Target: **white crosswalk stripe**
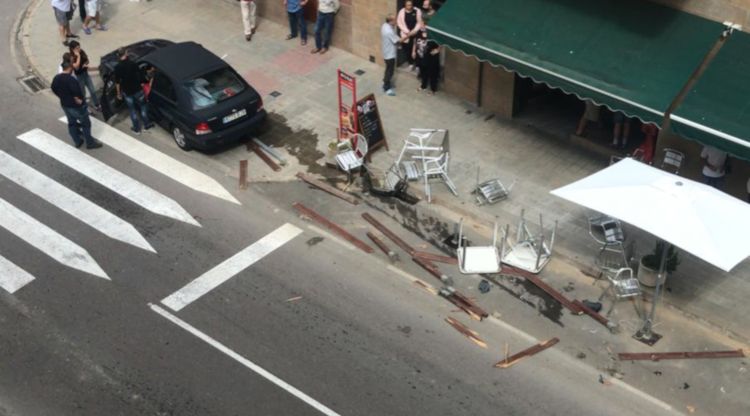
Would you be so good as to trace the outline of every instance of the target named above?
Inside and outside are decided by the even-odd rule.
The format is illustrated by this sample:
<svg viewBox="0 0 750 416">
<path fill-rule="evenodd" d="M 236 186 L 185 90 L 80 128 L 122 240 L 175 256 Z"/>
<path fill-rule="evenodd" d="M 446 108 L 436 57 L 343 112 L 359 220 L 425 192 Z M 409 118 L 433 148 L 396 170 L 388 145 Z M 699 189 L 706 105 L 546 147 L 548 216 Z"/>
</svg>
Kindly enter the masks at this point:
<svg viewBox="0 0 750 416">
<path fill-rule="evenodd" d="M 0 197 L 0 227 L 2 227 L 54 259 L 60 263 L 69 267 L 109 280 L 108 276 L 86 250 L 30 216 L 21 211 Z"/>
<path fill-rule="evenodd" d="M 107 145 L 135 160 L 192 189 L 237 204 L 241 203 L 215 180 L 209 176 L 165 154 L 117 129 L 110 126 L 98 120 L 92 118 L 92 135 Z M 59 119 L 67 124 L 67 119 L 63 117 Z"/>
<path fill-rule="evenodd" d="M 29 166 L 0 150 L 0 175 L 4 176 L 67 213 L 111 238 L 124 242 L 151 252 L 156 252 L 140 233 L 130 224 L 78 194 L 55 181 Z"/>
<path fill-rule="evenodd" d="M 24 270 L 2 256 L 0 256 L 0 288 L 1 288 L 12 294 L 29 283 L 34 280 L 33 276 Z"/>
<path fill-rule="evenodd" d="M 175 201 L 138 181 L 114 169 L 94 158 L 80 151 L 49 134 L 39 129 L 35 129 L 18 136 L 18 138 L 55 159 L 111 190 L 130 200 L 151 212 L 200 227 L 199 223 L 183 208 Z"/>
</svg>

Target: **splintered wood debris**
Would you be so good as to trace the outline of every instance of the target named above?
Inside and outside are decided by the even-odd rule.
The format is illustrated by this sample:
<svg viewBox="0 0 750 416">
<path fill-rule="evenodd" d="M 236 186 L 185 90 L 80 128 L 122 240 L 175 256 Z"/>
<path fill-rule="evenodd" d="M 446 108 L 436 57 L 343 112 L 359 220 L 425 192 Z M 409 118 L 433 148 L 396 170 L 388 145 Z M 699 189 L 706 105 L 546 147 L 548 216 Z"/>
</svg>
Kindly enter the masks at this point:
<svg viewBox="0 0 750 416">
<path fill-rule="evenodd" d="M 549 348 L 558 343 L 559 339 L 555 337 L 548 340 L 542 342 L 524 350 L 517 353 L 513 355 L 502 360 L 495 364 L 494 367 L 499 368 L 508 368 L 522 360 L 536 354 Z"/>
<path fill-rule="evenodd" d="M 300 296 L 296 296 L 285 300 L 285 302 L 294 302 L 302 299 L 304 297 Z"/>
<path fill-rule="evenodd" d="M 487 348 L 487 344 L 480 338 L 478 333 L 470 329 L 455 319 L 450 317 L 446 318 L 444 320 L 452 326 L 452 327 L 478 345 L 483 348 Z"/>
<path fill-rule="evenodd" d="M 659 352 L 653 353 L 649 352 L 643 353 L 618 353 L 618 358 L 621 360 L 649 360 L 654 361 L 674 359 L 705 359 L 728 358 L 744 358 L 745 356 L 744 352 L 741 348 L 737 350 L 719 351 L 678 352 Z"/>
<path fill-rule="evenodd" d="M 437 289 L 436 289 L 432 286 L 420 280 L 414 280 L 413 283 L 417 286 L 434 295 L 438 295 L 439 294 Z"/>
</svg>

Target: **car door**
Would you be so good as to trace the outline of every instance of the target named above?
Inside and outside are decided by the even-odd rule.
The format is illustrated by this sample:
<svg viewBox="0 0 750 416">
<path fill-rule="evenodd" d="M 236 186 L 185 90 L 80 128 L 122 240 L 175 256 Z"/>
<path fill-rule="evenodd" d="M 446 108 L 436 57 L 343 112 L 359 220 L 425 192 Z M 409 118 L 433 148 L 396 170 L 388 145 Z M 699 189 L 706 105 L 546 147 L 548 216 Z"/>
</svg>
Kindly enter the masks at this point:
<svg viewBox="0 0 750 416">
<path fill-rule="evenodd" d="M 168 76 L 156 67 L 154 74 L 148 99 L 150 105 L 150 109 L 156 121 L 168 128 L 171 125 L 178 124 L 178 98 L 174 84 Z"/>
</svg>

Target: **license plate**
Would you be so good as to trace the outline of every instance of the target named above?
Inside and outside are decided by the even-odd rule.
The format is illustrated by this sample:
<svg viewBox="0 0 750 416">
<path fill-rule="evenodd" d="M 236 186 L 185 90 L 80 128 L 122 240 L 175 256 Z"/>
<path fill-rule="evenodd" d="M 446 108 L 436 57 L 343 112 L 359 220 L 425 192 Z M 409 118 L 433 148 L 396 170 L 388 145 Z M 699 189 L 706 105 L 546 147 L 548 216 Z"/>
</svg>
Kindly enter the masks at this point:
<svg viewBox="0 0 750 416">
<path fill-rule="evenodd" d="M 222 119 L 224 124 L 231 122 L 247 115 L 247 109 L 243 109 L 241 110 L 226 116 Z"/>
</svg>

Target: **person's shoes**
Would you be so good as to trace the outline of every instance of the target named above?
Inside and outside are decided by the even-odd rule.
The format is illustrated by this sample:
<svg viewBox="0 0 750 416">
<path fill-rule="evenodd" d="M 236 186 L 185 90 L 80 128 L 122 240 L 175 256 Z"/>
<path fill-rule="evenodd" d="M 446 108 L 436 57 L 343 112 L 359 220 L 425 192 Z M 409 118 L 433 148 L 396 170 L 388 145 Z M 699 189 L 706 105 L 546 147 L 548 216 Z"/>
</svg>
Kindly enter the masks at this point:
<svg viewBox="0 0 750 416">
<path fill-rule="evenodd" d="M 428 91 L 428 95 L 433 96 L 435 95 L 435 91 Z"/>
<path fill-rule="evenodd" d="M 136 135 L 140 135 L 141 133 L 140 129 L 137 129 L 133 127 L 131 127 L 131 131 L 135 133 Z"/>
<path fill-rule="evenodd" d="M 254 35 L 256 31 L 255 27 L 254 29 L 253 27 L 251 30 L 251 35 Z"/>
<path fill-rule="evenodd" d="M 92 33 L 91 29 L 87 27 L 85 27 L 84 26 L 83 31 L 86 35 L 91 35 Z"/>
<path fill-rule="evenodd" d="M 69 34 L 65 36 L 68 38 L 78 39 L 80 37 L 77 35 L 73 34 Z"/>
<path fill-rule="evenodd" d="M 69 41 L 66 40 L 61 43 L 66 47 L 69 47 Z"/>
<path fill-rule="evenodd" d="M 420 87 L 419 89 L 418 87 L 416 91 L 420 93 L 425 91 L 427 89 L 423 88 Z"/>
<path fill-rule="evenodd" d="M 248 42 L 251 41 L 252 37 L 252 34 L 249 34 L 245 35 L 246 42 L 247 40 Z"/>
<path fill-rule="evenodd" d="M 83 144 L 85 142 L 81 141 L 79 142 L 74 143 L 74 144 L 76 148 L 80 148 Z"/>
<path fill-rule="evenodd" d="M 95 27 L 96 30 L 101 31 L 106 31 L 109 29 L 104 25 L 99 25 Z"/>
<path fill-rule="evenodd" d="M 409 65 L 409 71 L 411 72 L 415 71 L 416 67 L 415 65 Z"/>
<path fill-rule="evenodd" d="M 295 38 L 297 37 L 290 34 L 289 33 L 286 37 L 286 40 L 290 40 Z"/>
<path fill-rule="evenodd" d="M 96 139 L 93 139 L 91 143 L 86 146 L 87 149 L 95 149 L 100 148 L 103 146 L 101 142 Z"/>
<path fill-rule="evenodd" d="M 328 50 L 328 48 L 322 48 L 320 51 L 320 53 L 321 55 L 326 53 Z"/>
<path fill-rule="evenodd" d="M 317 49 L 312 49 L 311 52 L 311 54 L 316 54 L 321 52 L 321 49 L 315 48 Z"/>
<path fill-rule="evenodd" d="M 302 46 L 306 46 L 307 45 L 307 41 L 306 39 L 302 39 L 300 43 Z"/>
<path fill-rule="evenodd" d="M 392 89 L 390 89 L 385 92 L 387 94 L 385 95 L 392 96 L 396 96 L 396 92 Z"/>
<path fill-rule="evenodd" d="M 154 127 L 155 126 L 154 123 L 149 123 L 149 124 L 144 126 L 144 130 L 148 130 Z"/>
</svg>

